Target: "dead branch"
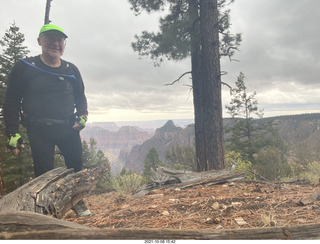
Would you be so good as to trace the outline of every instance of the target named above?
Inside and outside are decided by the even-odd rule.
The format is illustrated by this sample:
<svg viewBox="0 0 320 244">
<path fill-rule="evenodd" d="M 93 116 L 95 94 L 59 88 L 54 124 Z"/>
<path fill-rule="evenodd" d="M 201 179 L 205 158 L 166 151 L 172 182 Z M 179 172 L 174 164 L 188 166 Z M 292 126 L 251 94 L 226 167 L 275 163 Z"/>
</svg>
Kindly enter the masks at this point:
<svg viewBox="0 0 320 244">
<path fill-rule="evenodd" d="M 175 84 L 177 82 L 179 82 L 182 77 L 188 74 L 191 74 L 193 72 L 189 71 L 184 73 L 183 73 L 179 78 L 175 80 L 171 83 L 165 84 L 167 86 Z"/>
</svg>

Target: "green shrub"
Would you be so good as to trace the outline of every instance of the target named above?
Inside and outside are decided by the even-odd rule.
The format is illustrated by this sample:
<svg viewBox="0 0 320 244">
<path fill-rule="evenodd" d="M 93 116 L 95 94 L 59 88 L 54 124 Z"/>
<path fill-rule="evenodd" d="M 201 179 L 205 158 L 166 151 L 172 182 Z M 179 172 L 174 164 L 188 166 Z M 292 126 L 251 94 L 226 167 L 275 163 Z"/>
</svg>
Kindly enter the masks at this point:
<svg viewBox="0 0 320 244">
<path fill-rule="evenodd" d="M 225 154 L 225 162 L 226 168 L 227 170 L 231 170 L 232 166 L 236 163 L 236 167 L 234 169 L 235 172 L 242 172 L 246 174 L 246 179 L 248 180 L 252 180 L 254 179 L 254 175 L 250 172 L 252 172 L 252 164 L 251 162 L 247 160 L 243 160 L 240 153 L 234 151 L 230 151 Z"/>
<path fill-rule="evenodd" d="M 257 173 L 262 176 L 271 181 L 278 181 L 285 177 L 289 177 L 292 175 L 292 171 L 290 165 L 289 165 L 286 157 L 279 148 L 278 148 L 271 146 L 260 150 L 256 157 L 256 163 L 254 167 Z"/>
<path fill-rule="evenodd" d="M 113 189 L 117 191 L 117 193 L 121 196 L 125 196 L 130 195 L 134 193 L 142 186 L 145 181 L 143 177 L 144 176 L 139 175 L 135 173 L 129 173 L 131 174 L 119 175 L 113 179 L 112 184 Z"/>
<path fill-rule="evenodd" d="M 293 176 L 291 180 L 298 180 L 303 179 L 307 180 L 310 184 L 317 184 L 319 183 L 320 175 L 320 163 L 318 162 L 313 162 L 305 165 L 295 164 L 291 165 L 293 173 L 294 172 Z"/>
</svg>

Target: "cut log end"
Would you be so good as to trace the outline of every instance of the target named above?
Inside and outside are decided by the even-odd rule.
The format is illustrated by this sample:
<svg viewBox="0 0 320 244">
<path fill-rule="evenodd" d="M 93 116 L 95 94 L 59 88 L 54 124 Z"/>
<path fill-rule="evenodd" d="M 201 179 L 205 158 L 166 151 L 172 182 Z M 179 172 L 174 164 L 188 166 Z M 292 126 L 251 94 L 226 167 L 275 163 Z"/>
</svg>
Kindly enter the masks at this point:
<svg viewBox="0 0 320 244">
<path fill-rule="evenodd" d="M 97 180 L 98 179 L 105 174 L 108 169 L 108 165 L 101 165 L 89 170 L 86 169 L 79 172 L 73 172 L 73 169 L 58 168 L 50 171 L 36 178 L 0 199 L 0 212 L 9 211 L 26 211 L 39 213 L 52 216 L 60 219 L 69 209 L 86 196 L 95 188 Z"/>
</svg>

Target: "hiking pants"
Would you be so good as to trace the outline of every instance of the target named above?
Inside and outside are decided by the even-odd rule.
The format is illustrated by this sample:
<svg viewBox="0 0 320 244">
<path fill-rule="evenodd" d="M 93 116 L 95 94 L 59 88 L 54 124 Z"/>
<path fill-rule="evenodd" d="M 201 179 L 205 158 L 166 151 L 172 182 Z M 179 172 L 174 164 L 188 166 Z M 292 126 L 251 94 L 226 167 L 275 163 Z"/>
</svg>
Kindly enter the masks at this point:
<svg viewBox="0 0 320 244">
<path fill-rule="evenodd" d="M 28 138 L 30 143 L 34 165 L 35 176 L 37 177 L 54 168 L 54 163 L 55 145 L 59 148 L 61 152 L 64 157 L 67 168 L 73 168 L 75 172 L 82 170 L 82 145 L 80 136 L 79 131 L 73 130 L 72 127 L 73 123 L 60 124 L 50 123 L 36 122 L 32 122 L 27 124 L 27 130 Z"/>
</svg>

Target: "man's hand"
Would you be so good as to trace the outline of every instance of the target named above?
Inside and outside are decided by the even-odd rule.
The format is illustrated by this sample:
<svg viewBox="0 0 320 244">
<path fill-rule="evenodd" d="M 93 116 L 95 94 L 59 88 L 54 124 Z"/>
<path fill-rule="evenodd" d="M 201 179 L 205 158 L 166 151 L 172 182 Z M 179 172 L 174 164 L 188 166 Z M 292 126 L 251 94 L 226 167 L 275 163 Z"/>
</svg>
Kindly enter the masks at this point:
<svg viewBox="0 0 320 244">
<path fill-rule="evenodd" d="M 24 146 L 22 138 L 20 134 L 18 133 L 14 133 L 16 134 L 11 135 L 8 141 L 8 148 L 12 150 L 15 156 L 17 156 L 18 155 L 20 151 L 19 148 L 24 148 Z"/>
<path fill-rule="evenodd" d="M 72 128 L 79 131 L 83 129 L 84 127 L 85 129 L 87 119 L 87 115 L 81 115 L 80 117 L 76 118 L 76 119 Z"/>
</svg>

